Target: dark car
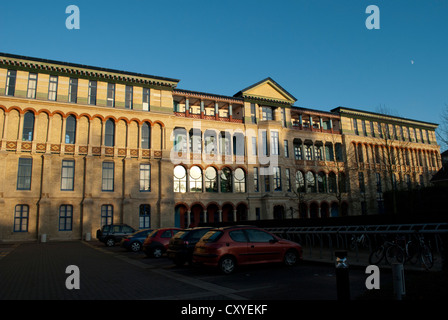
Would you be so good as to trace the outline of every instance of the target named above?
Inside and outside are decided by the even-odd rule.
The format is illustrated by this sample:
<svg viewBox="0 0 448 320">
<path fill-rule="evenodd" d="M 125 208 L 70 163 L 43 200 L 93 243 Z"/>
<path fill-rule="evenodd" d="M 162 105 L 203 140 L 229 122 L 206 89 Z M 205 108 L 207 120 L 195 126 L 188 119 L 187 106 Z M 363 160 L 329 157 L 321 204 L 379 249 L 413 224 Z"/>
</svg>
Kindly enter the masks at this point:
<svg viewBox="0 0 448 320">
<path fill-rule="evenodd" d="M 107 246 L 111 247 L 120 242 L 123 237 L 131 234 L 135 232 L 136 230 L 130 226 L 126 224 L 113 224 L 109 225 L 105 225 L 100 229 L 97 230 L 97 237 L 99 241 L 103 242 Z"/>
<path fill-rule="evenodd" d="M 277 262 L 282 262 L 286 265 L 291 266 L 295 264 L 302 259 L 302 247 L 297 243 L 277 237 L 277 236 L 257 227 L 247 226 L 231 226 L 233 227 L 214 228 L 207 232 L 196 245 L 193 254 L 193 263 L 218 267 L 223 273 L 228 274 L 233 272 L 237 266 L 255 264 Z"/>
<path fill-rule="evenodd" d="M 122 247 L 129 251 L 138 252 L 142 250 L 143 243 L 147 237 L 153 230 L 151 229 L 143 229 L 145 230 L 140 230 L 135 232 L 132 234 L 123 237 L 120 243 Z"/>
<path fill-rule="evenodd" d="M 193 251 L 196 244 L 200 239 L 204 235 L 212 228 L 210 227 L 196 227 L 182 230 L 175 234 L 171 239 L 168 246 L 167 255 L 177 266 L 182 266 L 187 262 L 191 264 L 192 260 Z"/>
<path fill-rule="evenodd" d="M 177 228 L 162 228 L 154 230 L 148 235 L 143 244 L 143 250 L 145 254 L 149 257 L 160 258 L 166 251 L 168 247 L 169 242 L 173 235 L 183 229 Z"/>
</svg>

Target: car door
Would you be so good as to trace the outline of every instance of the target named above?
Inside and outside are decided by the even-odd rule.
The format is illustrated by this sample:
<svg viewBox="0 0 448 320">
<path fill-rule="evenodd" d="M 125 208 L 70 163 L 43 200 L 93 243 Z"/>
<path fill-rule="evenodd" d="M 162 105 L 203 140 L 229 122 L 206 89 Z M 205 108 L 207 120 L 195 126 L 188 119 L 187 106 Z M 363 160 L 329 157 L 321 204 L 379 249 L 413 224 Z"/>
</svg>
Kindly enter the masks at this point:
<svg viewBox="0 0 448 320">
<path fill-rule="evenodd" d="M 250 258 L 248 254 L 248 240 L 246 235 L 243 229 L 238 229 L 229 232 L 229 236 L 232 241 L 226 242 L 226 246 L 227 248 L 226 253 L 230 254 L 237 258 L 237 264 L 241 265 L 244 264 L 250 263 Z"/>
<path fill-rule="evenodd" d="M 255 229 L 247 229 L 246 232 L 249 240 L 248 247 L 248 252 L 252 263 L 256 263 L 271 262 L 281 261 L 282 257 L 282 248 L 277 244 L 278 240 L 271 234 L 263 230 Z"/>
</svg>

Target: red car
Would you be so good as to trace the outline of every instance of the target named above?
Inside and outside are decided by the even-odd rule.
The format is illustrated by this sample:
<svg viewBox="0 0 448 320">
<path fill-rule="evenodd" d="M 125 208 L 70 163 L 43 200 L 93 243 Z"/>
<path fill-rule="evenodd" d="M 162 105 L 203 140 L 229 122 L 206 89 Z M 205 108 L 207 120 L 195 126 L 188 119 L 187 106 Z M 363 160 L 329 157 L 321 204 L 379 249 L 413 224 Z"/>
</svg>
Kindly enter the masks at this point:
<svg viewBox="0 0 448 320">
<path fill-rule="evenodd" d="M 236 266 L 253 264 L 277 262 L 282 262 L 289 266 L 295 265 L 298 261 L 302 259 L 302 247 L 297 243 L 287 240 L 282 239 L 260 228 L 249 226 L 233 226 L 229 227 L 217 228 L 212 229 L 204 235 L 196 245 L 193 254 L 193 262 L 199 264 L 217 267 L 225 274 L 230 274 L 235 270 Z"/>
<path fill-rule="evenodd" d="M 166 251 L 168 247 L 170 239 L 179 231 L 183 229 L 177 228 L 161 228 L 153 231 L 148 235 L 143 244 L 143 250 L 145 254 L 149 257 L 160 258 Z"/>
</svg>

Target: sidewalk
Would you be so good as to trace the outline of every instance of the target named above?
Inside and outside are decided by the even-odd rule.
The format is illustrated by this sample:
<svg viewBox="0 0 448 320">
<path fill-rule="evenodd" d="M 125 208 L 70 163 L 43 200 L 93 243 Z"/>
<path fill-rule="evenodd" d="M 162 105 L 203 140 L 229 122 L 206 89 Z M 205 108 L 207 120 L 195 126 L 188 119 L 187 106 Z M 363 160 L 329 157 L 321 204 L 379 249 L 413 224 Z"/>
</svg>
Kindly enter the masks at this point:
<svg viewBox="0 0 448 320">
<path fill-rule="evenodd" d="M 331 250 L 325 247 L 321 248 L 319 246 L 311 247 L 307 247 L 303 246 L 303 257 L 304 261 L 328 263 L 335 264 L 336 259 L 335 256 L 335 251 L 341 251 L 341 249 L 335 248 Z M 353 250 L 343 250 L 347 252 L 347 261 L 350 266 L 359 267 L 366 267 L 371 264 L 369 262 L 369 258 L 370 252 L 367 250 L 360 250 L 357 252 Z M 405 263 L 404 266 L 405 272 L 406 270 L 413 271 L 435 272 L 442 270 L 442 263 L 440 255 L 434 253 L 434 264 L 432 268 L 428 271 L 425 268 L 420 262 L 414 265 L 409 263 Z M 381 268 L 391 269 L 391 265 L 386 263 L 385 259 L 383 259 L 378 266 Z"/>
</svg>

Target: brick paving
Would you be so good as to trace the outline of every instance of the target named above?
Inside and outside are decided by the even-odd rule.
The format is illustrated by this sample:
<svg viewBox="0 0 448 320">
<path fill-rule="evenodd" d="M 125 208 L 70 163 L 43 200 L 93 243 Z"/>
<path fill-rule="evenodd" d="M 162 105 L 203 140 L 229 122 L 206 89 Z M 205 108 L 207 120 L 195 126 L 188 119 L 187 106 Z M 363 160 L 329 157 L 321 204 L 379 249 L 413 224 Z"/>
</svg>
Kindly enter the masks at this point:
<svg viewBox="0 0 448 320">
<path fill-rule="evenodd" d="M 2 252 L 9 252 L 0 259 L 0 300 L 67 300 L 79 300 L 148 299 L 156 299 L 162 296 L 171 296 L 174 291 L 181 295 L 201 294 L 207 291 L 184 282 L 180 282 L 116 258 L 112 255 L 98 254 L 95 248 L 80 241 L 65 242 L 24 243 L 12 248 L 0 248 Z M 79 267 L 80 273 L 80 290 L 68 290 L 64 284 L 69 274 L 64 273 L 68 265 L 75 265 Z"/>
</svg>

